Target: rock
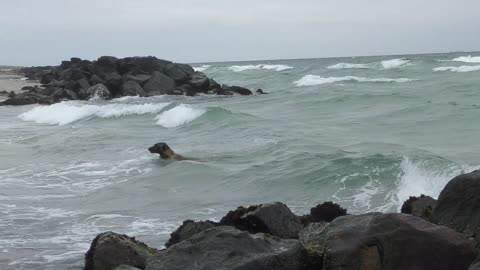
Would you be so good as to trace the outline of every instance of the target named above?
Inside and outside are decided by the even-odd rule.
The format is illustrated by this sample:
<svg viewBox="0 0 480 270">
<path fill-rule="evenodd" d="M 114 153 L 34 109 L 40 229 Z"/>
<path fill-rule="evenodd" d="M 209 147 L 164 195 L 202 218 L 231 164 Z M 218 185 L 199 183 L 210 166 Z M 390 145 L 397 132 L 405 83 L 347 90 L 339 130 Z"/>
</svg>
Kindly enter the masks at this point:
<svg viewBox="0 0 480 270">
<path fill-rule="evenodd" d="M 234 226 L 238 229 L 248 231 L 252 233 L 266 233 L 283 238 L 290 239 L 298 238 L 298 233 L 303 227 L 299 218 L 294 214 L 290 210 L 285 204 L 276 201 L 275 203 L 265 204 L 257 206 L 252 206 L 248 208 L 239 207 L 234 211 L 230 211 L 225 217 L 221 219 L 220 224 L 225 225 Z"/>
<path fill-rule="evenodd" d="M 92 75 L 89 81 L 90 85 L 102 84 L 106 84 L 106 82 L 100 78 L 100 77 L 96 75 Z"/>
<path fill-rule="evenodd" d="M 76 90 L 87 89 L 91 87 L 90 83 L 89 82 L 86 78 L 83 78 L 77 81 L 77 83 L 78 89 L 73 89 Z"/>
<path fill-rule="evenodd" d="M 472 264 L 468 269 L 469 270 L 480 270 L 480 257 L 478 257 Z"/>
<path fill-rule="evenodd" d="M 202 221 L 196 222 L 192 220 L 187 220 L 183 222 L 183 223 L 177 230 L 172 233 L 171 232 L 170 238 L 165 245 L 167 248 L 173 245 L 188 239 L 194 235 L 208 229 L 212 228 L 216 226 L 213 222 L 207 221 Z"/>
<path fill-rule="evenodd" d="M 20 89 L 23 91 L 29 91 L 35 88 L 32 86 L 25 86 Z"/>
<path fill-rule="evenodd" d="M 139 84 L 140 85 L 144 85 L 151 77 L 151 75 L 145 74 L 141 74 L 133 75 L 129 74 L 124 76 L 123 75 L 123 80 L 126 81 L 133 81 Z"/>
<path fill-rule="evenodd" d="M 55 78 L 53 74 L 46 74 L 42 76 L 40 80 L 40 83 L 46 85 L 44 84 L 48 84 L 55 80 Z"/>
<path fill-rule="evenodd" d="M 156 250 L 149 247 L 145 244 L 125 235 L 117 234 L 113 232 L 105 232 L 96 236 L 85 256 L 85 266 L 84 270 L 104 270 L 113 269 L 118 266 L 125 265 L 136 267 L 144 270 L 146 265 L 146 260 L 156 252 Z"/>
<path fill-rule="evenodd" d="M 432 220 L 435 224 L 443 225 L 465 234 L 470 237 L 474 237 L 479 244 L 480 242 L 480 185 L 480 169 L 469 173 L 457 176 L 450 181 L 441 192 L 438 198 L 437 203 L 433 211 Z"/>
<path fill-rule="evenodd" d="M 129 57 L 121 59 L 117 62 L 117 69 L 120 74 L 143 74 L 141 73 L 147 74 L 151 74 L 156 71 L 160 72 L 164 72 L 166 66 L 172 62 L 160 59 L 150 56 L 145 57 Z"/>
<path fill-rule="evenodd" d="M 420 197 L 416 197 L 412 196 L 403 204 L 401 209 L 401 213 L 409 214 L 420 217 L 430 222 L 432 215 L 433 209 L 436 204 L 436 200 L 431 197 L 422 194 Z"/>
<path fill-rule="evenodd" d="M 224 85 L 220 88 L 214 89 L 217 91 L 213 92 L 218 95 L 233 95 L 237 94 L 242 95 L 253 95 L 253 93 L 248 89 L 242 87 L 236 86 L 228 86 Z"/>
<path fill-rule="evenodd" d="M 105 85 L 101 84 L 97 84 L 89 88 L 85 91 L 81 91 L 83 92 L 83 96 L 87 97 L 87 99 L 101 99 L 106 100 L 111 98 L 111 94 L 109 90 Z"/>
<path fill-rule="evenodd" d="M 298 270 L 303 269 L 302 260 L 304 254 L 304 250 L 297 240 L 286 240 L 262 234 L 257 234 L 253 235 L 227 226 L 221 226 L 206 230 L 196 235 L 165 250 L 160 251 L 148 259 L 146 270 L 241 270 L 245 269 L 254 270 L 265 270 L 269 269 L 282 270 Z"/>
<path fill-rule="evenodd" d="M 210 86 L 210 79 L 203 73 L 199 72 L 195 72 L 189 82 L 189 83 L 193 88 L 195 92 L 206 92 L 209 90 Z"/>
<path fill-rule="evenodd" d="M 185 64 L 171 63 L 166 66 L 164 71 L 165 75 L 166 75 L 171 78 L 176 82 L 178 83 L 187 82 L 189 79 L 194 73 L 194 69 L 190 66 Z"/>
<path fill-rule="evenodd" d="M 9 92 L 4 90 L 2 91 L 0 91 L 0 95 L 4 96 L 8 96 L 9 94 Z"/>
<path fill-rule="evenodd" d="M 2 105 L 18 105 L 41 104 L 53 104 L 54 100 L 50 97 L 36 93 L 32 93 L 28 92 L 29 93 L 24 93 L 18 94 L 0 103 Z"/>
<path fill-rule="evenodd" d="M 312 222 L 330 222 L 339 216 L 343 216 L 347 214 L 347 210 L 343 208 L 339 205 L 329 201 L 330 202 L 325 202 L 314 207 L 310 209 L 310 214 L 303 217 L 303 223 L 306 224 Z"/>
<path fill-rule="evenodd" d="M 121 265 L 117 267 L 112 270 L 141 270 L 138 268 L 127 265 Z"/>
<path fill-rule="evenodd" d="M 185 84 L 177 87 L 176 88 L 172 94 L 182 95 L 191 96 L 195 96 L 196 94 L 196 93 L 191 85 Z"/>
<path fill-rule="evenodd" d="M 76 93 L 70 90 L 66 89 L 60 89 L 55 92 L 54 92 L 52 96 L 53 100 L 54 101 L 56 102 L 64 100 L 78 100 L 78 97 Z"/>
<path fill-rule="evenodd" d="M 261 89 L 257 89 L 256 92 L 257 95 L 267 94 L 269 94 L 265 92 Z"/>
<path fill-rule="evenodd" d="M 43 89 L 38 90 L 38 93 L 42 95 L 49 96 L 53 95 L 55 92 L 63 88 L 53 86 L 49 86 Z"/>
<path fill-rule="evenodd" d="M 16 93 L 13 91 L 11 91 L 8 95 L 9 98 L 12 98 L 16 96 Z"/>
<path fill-rule="evenodd" d="M 159 72 L 154 72 L 151 77 L 145 85 L 144 84 L 144 89 L 148 95 L 161 95 L 171 93 L 175 88 L 175 81 L 171 78 Z"/>
<path fill-rule="evenodd" d="M 300 234 L 300 241 L 308 253 L 311 263 L 317 264 L 318 269 L 331 270 L 335 269 L 396 270 L 400 269 L 423 270 L 433 269 L 438 270 L 466 269 L 477 256 L 473 243 L 464 236 L 448 228 L 435 225 L 415 216 L 395 213 L 391 214 L 369 213 L 369 214 L 338 217 L 326 226 L 313 223 L 307 226 Z"/>
<path fill-rule="evenodd" d="M 146 92 L 143 89 L 137 82 L 133 81 L 128 81 L 122 85 L 121 88 L 121 92 L 122 96 L 146 96 Z"/>
</svg>

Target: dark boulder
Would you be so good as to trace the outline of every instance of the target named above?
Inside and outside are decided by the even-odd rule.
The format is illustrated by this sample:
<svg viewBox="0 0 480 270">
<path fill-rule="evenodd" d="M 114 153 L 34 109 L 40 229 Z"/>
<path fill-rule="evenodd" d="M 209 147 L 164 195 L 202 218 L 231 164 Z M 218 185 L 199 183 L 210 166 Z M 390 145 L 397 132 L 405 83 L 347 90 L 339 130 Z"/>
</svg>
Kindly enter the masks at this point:
<svg viewBox="0 0 480 270">
<path fill-rule="evenodd" d="M 336 218 L 342 216 L 347 215 L 347 210 L 343 208 L 339 205 L 330 201 L 329 202 L 325 202 L 314 207 L 310 209 L 310 214 L 303 217 L 302 218 L 304 224 L 307 224 L 311 222 L 331 222 Z"/>
<path fill-rule="evenodd" d="M 42 95 L 49 96 L 53 95 L 56 91 L 57 91 L 63 88 L 52 86 L 46 86 L 48 87 L 38 90 L 37 94 L 38 93 Z"/>
<path fill-rule="evenodd" d="M 143 73 L 150 74 L 156 71 L 163 72 L 166 66 L 172 62 L 160 59 L 150 56 L 145 57 L 129 57 L 118 60 L 117 65 L 117 69 L 120 74 L 139 74 Z"/>
<path fill-rule="evenodd" d="M 77 81 L 75 86 L 77 87 L 74 90 L 78 91 L 82 89 L 87 89 L 91 87 L 91 85 L 87 79 L 85 78 L 83 78 Z"/>
<path fill-rule="evenodd" d="M 265 270 L 269 269 L 282 270 L 298 270 L 303 269 L 303 262 L 304 250 L 297 240 L 287 240 L 262 234 L 257 234 L 253 235 L 227 226 L 221 226 L 206 230 L 193 236 L 189 239 L 179 243 L 165 250 L 160 251 L 148 259 L 146 270 L 195 270 L 199 269 L 206 270 Z"/>
<path fill-rule="evenodd" d="M 139 84 L 140 85 L 144 85 L 151 77 L 151 75 L 147 74 L 136 74 L 138 75 L 126 74 L 128 75 L 124 75 L 123 78 L 124 81 L 133 81 Z"/>
<path fill-rule="evenodd" d="M 4 96 L 8 96 L 9 94 L 9 92 L 4 90 L 2 90 L 1 92 L 0 90 L 0 95 Z"/>
<path fill-rule="evenodd" d="M 318 269 L 331 270 L 335 269 L 396 270 L 400 269 L 419 270 L 447 270 L 466 269 L 476 257 L 477 253 L 472 243 L 465 236 L 445 227 L 435 225 L 415 216 L 396 213 L 392 214 L 371 213 L 363 215 L 353 215 L 340 217 L 326 225 L 311 223 L 305 230 L 309 230 L 308 234 L 300 231 L 300 241 L 308 252 L 309 258 L 318 265 Z"/>
<path fill-rule="evenodd" d="M 97 84 L 83 91 L 82 92 L 82 96 L 86 97 L 86 99 L 101 99 L 106 100 L 111 98 L 111 94 L 109 90 L 105 85 L 101 84 Z"/>
<path fill-rule="evenodd" d="M 265 92 L 261 89 L 257 89 L 256 92 L 257 95 L 267 94 L 269 94 Z"/>
<path fill-rule="evenodd" d="M 58 102 L 58 101 L 69 100 L 78 100 L 78 97 L 76 93 L 70 90 L 66 89 L 59 89 L 52 94 L 53 101 Z"/>
<path fill-rule="evenodd" d="M 467 269 L 470 270 L 480 270 L 480 257 L 478 257 L 475 262 L 473 262 L 471 266 Z"/>
<path fill-rule="evenodd" d="M 209 90 L 210 86 L 210 79 L 203 73 L 199 72 L 195 72 L 189 82 L 189 83 L 193 88 L 196 92 L 206 92 Z"/>
<path fill-rule="evenodd" d="M 242 87 L 236 86 L 230 86 L 224 85 L 220 88 L 216 88 L 214 91 L 215 94 L 220 95 L 253 95 L 253 93 L 248 89 Z"/>
<path fill-rule="evenodd" d="M 121 95 L 124 96 L 144 96 L 147 94 L 146 93 L 143 89 L 137 82 L 133 81 L 128 81 L 121 85 Z"/>
<path fill-rule="evenodd" d="M 29 91 L 35 88 L 32 86 L 25 86 L 20 89 L 23 91 Z"/>
<path fill-rule="evenodd" d="M 0 105 L 18 105 L 41 104 L 52 104 L 55 102 L 54 101 L 51 97 L 43 95 L 37 93 L 33 93 L 27 92 L 28 93 L 24 93 L 18 94 L 0 103 Z"/>
<path fill-rule="evenodd" d="M 144 89 L 148 95 L 159 95 L 168 94 L 172 92 L 175 88 L 176 85 L 174 80 L 171 78 L 159 72 L 154 72 L 151 77 L 148 81 L 144 86 Z"/>
<path fill-rule="evenodd" d="M 139 241 L 134 238 L 112 232 L 107 232 L 97 235 L 91 244 L 90 248 L 85 255 L 85 265 L 84 270 L 109 270 L 121 265 L 126 265 L 135 267 L 141 269 L 145 269 L 147 259 L 154 254 L 156 250 Z"/>
<path fill-rule="evenodd" d="M 252 206 L 248 208 L 240 207 L 234 211 L 230 211 L 225 217 L 221 219 L 220 224 L 225 225 L 234 226 L 238 229 L 248 231 L 252 233 L 266 233 L 283 238 L 287 238 L 293 239 L 298 237 L 298 233 L 302 228 L 301 220 L 294 214 L 290 210 L 285 204 L 278 202 L 274 203 L 266 204 L 256 206 Z"/>
<path fill-rule="evenodd" d="M 165 75 L 166 75 L 171 78 L 178 83 L 182 83 L 187 82 L 194 73 L 194 69 L 190 66 L 186 64 L 171 63 L 166 66 L 164 71 Z"/>
<path fill-rule="evenodd" d="M 474 237 L 478 243 L 480 240 L 480 170 L 477 170 L 470 173 L 457 176 L 450 181 L 441 192 L 438 198 L 437 203 L 433 211 L 432 220 L 435 223 L 449 227 L 470 237 Z"/>
<path fill-rule="evenodd" d="M 208 229 L 215 227 L 216 225 L 215 223 L 208 221 L 202 221 L 196 222 L 192 220 L 185 220 L 181 226 L 177 228 L 177 230 L 172 233 L 171 232 L 170 239 L 166 242 L 165 247 L 168 247 L 167 248 L 173 245 L 188 239 L 194 235 Z"/>
<path fill-rule="evenodd" d="M 412 196 L 402 204 L 401 213 L 409 214 L 420 217 L 426 220 L 430 221 L 431 219 L 433 210 L 436 204 L 436 200 L 431 197 L 422 194 L 420 197 L 416 197 Z"/>
<path fill-rule="evenodd" d="M 98 76 L 96 75 L 92 75 L 90 79 L 89 80 L 90 85 L 102 84 L 106 84 L 106 82 Z"/>
</svg>

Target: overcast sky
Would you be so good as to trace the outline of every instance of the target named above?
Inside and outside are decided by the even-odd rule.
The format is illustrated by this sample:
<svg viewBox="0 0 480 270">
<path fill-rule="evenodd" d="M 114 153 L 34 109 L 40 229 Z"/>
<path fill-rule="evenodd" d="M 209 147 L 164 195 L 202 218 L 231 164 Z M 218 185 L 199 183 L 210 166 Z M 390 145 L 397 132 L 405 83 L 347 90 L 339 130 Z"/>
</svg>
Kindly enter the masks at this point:
<svg viewBox="0 0 480 270">
<path fill-rule="evenodd" d="M 480 50 L 480 0 L 474 0 L 307 0 L 94 0 L 0 0 L 0 64 L 29 65 L 58 64 L 61 60 L 76 56 L 92 60 L 102 55 L 112 55 L 120 57 L 138 55 L 151 55 L 179 62 L 197 62 L 239 60 L 301 58 L 418 53 Z"/>
</svg>

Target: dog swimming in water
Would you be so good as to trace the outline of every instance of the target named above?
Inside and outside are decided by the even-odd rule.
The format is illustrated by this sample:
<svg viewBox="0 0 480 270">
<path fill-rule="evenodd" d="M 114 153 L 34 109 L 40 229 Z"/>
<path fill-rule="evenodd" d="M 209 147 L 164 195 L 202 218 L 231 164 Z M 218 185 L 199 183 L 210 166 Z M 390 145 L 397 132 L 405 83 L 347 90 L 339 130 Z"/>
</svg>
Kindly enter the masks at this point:
<svg viewBox="0 0 480 270">
<path fill-rule="evenodd" d="M 156 153 L 159 154 L 161 159 L 167 159 L 180 161 L 185 160 L 189 160 L 200 161 L 199 159 L 195 158 L 186 157 L 175 153 L 166 143 L 162 142 L 158 143 L 147 149 L 152 153 Z"/>
</svg>

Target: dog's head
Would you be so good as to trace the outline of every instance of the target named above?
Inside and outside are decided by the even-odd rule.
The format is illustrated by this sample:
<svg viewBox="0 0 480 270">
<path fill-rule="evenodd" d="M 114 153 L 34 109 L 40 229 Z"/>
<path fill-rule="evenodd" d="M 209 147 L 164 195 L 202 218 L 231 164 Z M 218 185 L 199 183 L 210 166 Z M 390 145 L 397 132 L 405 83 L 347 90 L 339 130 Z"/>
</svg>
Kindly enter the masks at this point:
<svg viewBox="0 0 480 270">
<path fill-rule="evenodd" d="M 174 152 L 166 143 L 160 142 L 147 149 L 152 153 L 158 153 L 162 159 L 167 159 L 171 158 L 174 154 Z"/>
</svg>

